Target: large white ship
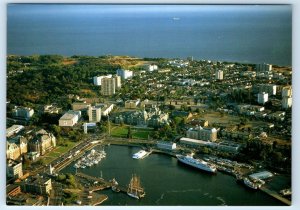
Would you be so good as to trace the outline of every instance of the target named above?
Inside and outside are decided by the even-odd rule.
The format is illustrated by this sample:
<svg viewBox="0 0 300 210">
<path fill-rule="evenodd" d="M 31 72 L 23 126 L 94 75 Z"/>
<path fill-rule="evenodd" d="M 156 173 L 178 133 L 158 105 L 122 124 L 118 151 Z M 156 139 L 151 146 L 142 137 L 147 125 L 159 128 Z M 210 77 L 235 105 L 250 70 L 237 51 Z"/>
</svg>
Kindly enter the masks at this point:
<svg viewBox="0 0 300 210">
<path fill-rule="evenodd" d="M 211 163 L 209 163 L 203 160 L 199 159 L 194 159 L 194 158 L 190 156 L 176 155 L 177 159 L 181 162 L 194 167 L 208 172 L 215 173 L 216 173 L 217 169 L 215 165 Z"/>
<path fill-rule="evenodd" d="M 150 154 L 151 153 L 144 150 L 140 150 L 140 151 L 134 154 L 133 154 L 132 158 L 137 159 L 142 159 Z"/>
</svg>

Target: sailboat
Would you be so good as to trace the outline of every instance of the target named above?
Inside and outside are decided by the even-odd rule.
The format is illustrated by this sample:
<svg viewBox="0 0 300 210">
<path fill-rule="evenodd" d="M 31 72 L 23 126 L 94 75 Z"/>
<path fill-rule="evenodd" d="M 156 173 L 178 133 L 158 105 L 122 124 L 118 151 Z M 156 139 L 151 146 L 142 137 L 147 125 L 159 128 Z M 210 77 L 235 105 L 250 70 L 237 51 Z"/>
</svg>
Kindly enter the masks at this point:
<svg viewBox="0 0 300 210">
<path fill-rule="evenodd" d="M 132 197 L 138 199 L 139 199 L 145 196 L 145 193 L 143 188 L 142 187 L 140 182 L 140 178 L 134 174 L 133 174 L 129 184 L 128 187 L 127 194 Z"/>
</svg>

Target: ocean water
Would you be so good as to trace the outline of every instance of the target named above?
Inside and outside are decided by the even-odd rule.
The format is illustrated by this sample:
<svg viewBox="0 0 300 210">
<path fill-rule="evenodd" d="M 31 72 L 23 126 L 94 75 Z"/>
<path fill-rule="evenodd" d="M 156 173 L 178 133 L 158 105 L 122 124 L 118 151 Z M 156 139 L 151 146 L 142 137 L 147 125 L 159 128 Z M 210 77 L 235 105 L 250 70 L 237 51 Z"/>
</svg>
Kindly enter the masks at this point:
<svg viewBox="0 0 300 210">
<path fill-rule="evenodd" d="M 8 4 L 7 23 L 7 53 L 23 55 L 40 54 L 85 55 L 91 55 L 96 56 L 108 54 L 117 55 L 128 55 L 142 57 L 185 58 L 189 56 L 199 59 L 220 60 L 257 63 L 269 63 L 281 65 L 291 65 L 292 49 L 292 9 L 290 5 L 230 5 L 226 6 L 222 5 L 210 6 L 206 5 L 93 5 L 17 4 Z"/>
</svg>

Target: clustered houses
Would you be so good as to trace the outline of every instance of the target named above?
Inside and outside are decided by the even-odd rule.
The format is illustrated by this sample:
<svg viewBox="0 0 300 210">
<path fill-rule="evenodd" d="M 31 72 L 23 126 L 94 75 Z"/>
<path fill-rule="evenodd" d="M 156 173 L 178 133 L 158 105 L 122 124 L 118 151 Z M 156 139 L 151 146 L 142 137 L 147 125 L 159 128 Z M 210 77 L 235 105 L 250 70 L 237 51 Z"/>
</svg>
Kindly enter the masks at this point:
<svg viewBox="0 0 300 210">
<path fill-rule="evenodd" d="M 112 118 L 114 122 L 118 124 L 125 123 L 131 125 L 147 126 L 152 127 L 159 127 L 165 124 L 169 124 L 169 116 L 167 113 L 163 113 L 162 111 L 157 108 L 153 108 L 148 111 L 144 110 L 145 111 L 134 111 L 118 113 L 114 114 Z"/>
<path fill-rule="evenodd" d="M 11 136 L 7 138 L 6 149 L 6 158 L 9 160 L 18 160 L 22 157 L 29 158 L 27 157 L 29 153 L 37 153 L 38 156 L 43 155 L 44 155 L 49 151 L 55 147 L 56 147 L 56 139 L 54 135 L 50 133 L 49 133 L 43 129 L 37 131 L 30 135 L 26 134 L 23 136 L 25 134 Z"/>
</svg>

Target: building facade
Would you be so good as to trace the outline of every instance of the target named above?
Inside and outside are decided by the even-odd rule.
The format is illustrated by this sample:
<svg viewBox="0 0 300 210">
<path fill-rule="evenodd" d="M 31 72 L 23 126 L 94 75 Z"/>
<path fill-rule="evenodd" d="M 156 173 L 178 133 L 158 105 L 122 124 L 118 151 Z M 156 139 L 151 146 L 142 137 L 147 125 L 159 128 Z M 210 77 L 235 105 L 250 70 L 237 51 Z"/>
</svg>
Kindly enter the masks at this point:
<svg viewBox="0 0 300 210">
<path fill-rule="evenodd" d="M 37 132 L 36 133 L 34 137 L 28 144 L 29 150 L 32 152 L 36 152 L 40 155 L 44 155 L 53 148 L 56 147 L 56 140 L 55 136 L 51 133 L 46 132 L 46 131 L 42 129 Z"/>
<path fill-rule="evenodd" d="M 133 71 L 121 69 L 118 69 L 116 72 L 117 75 L 121 77 L 121 79 L 125 80 L 130 78 L 133 77 Z"/>
<path fill-rule="evenodd" d="M 194 139 L 202 140 L 207 141 L 216 141 L 217 139 L 217 130 L 214 128 L 210 128 L 198 126 L 194 128 L 191 128 L 187 131 L 186 136 L 187 134 L 187 138 Z"/>
<path fill-rule="evenodd" d="M 35 111 L 31 108 L 25 107 L 21 107 L 15 106 L 15 107 L 12 111 L 12 116 L 14 117 L 23 119 L 28 120 L 33 116 L 34 112 Z"/>
<path fill-rule="evenodd" d="M 216 79 L 219 80 L 223 80 L 223 78 L 224 72 L 221 70 L 217 70 L 216 73 Z"/>
<path fill-rule="evenodd" d="M 265 64 L 257 64 L 256 66 L 256 70 L 259 71 L 265 72 L 268 71 L 272 71 L 272 65 L 271 64 L 267 64 L 263 63 Z"/>
<path fill-rule="evenodd" d="M 258 93 L 257 103 L 258 102 L 260 104 L 265 104 L 268 100 L 268 93 L 262 92 L 263 93 Z"/>
<path fill-rule="evenodd" d="M 115 78 L 103 78 L 101 82 L 102 83 L 101 86 L 101 94 L 105 96 L 110 96 L 115 94 L 116 90 L 116 83 L 115 85 L 116 81 Z"/>
<path fill-rule="evenodd" d="M 67 127 L 71 127 L 75 125 L 78 121 L 81 116 L 81 111 L 74 111 L 70 110 L 64 114 L 59 120 L 59 126 Z"/>
<path fill-rule="evenodd" d="M 89 107 L 88 111 L 89 121 L 90 122 L 100 122 L 101 120 L 101 107 L 97 106 L 92 106 L 94 107 Z"/>
<path fill-rule="evenodd" d="M 110 73 L 109 75 L 103 76 L 97 76 L 93 77 L 93 81 L 94 85 L 101 86 L 102 84 L 102 79 L 105 78 L 112 78 L 112 76 Z"/>
<path fill-rule="evenodd" d="M 6 172 L 7 176 L 11 178 L 15 178 L 17 179 L 23 176 L 22 163 L 23 162 L 18 162 L 14 160 L 8 160 L 7 163 Z"/>
</svg>

